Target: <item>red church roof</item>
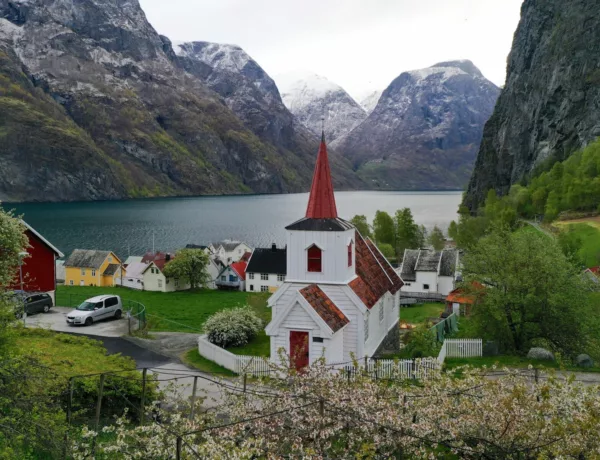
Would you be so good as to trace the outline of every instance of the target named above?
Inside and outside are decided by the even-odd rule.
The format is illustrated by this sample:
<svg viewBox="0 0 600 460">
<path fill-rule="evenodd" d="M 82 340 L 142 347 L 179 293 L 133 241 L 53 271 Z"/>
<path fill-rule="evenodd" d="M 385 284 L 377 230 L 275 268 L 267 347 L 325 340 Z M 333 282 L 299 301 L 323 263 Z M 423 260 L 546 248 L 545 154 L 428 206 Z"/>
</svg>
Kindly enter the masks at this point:
<svg viewBox="0 0 600 460">
<path fill-rule="evenodd" d="M 357 230 L 355 233 L 356 243 L 355 247 L 356 253 L 356 273 L 358 276 L 348 285 L 352 289 L 365 305 L 370 310 L 386 292 L 396 293 L 402 287 L 403 283 L 385 258 L 370 240 L 365 241 Z"/>
<path fill-rule="evenodd" d="M 327 150 L 323 133 L 321 142 L 315 167 L 310 195 L 306 213 L 306 218 L 321 219 L 336 218 L 338 217 L 333 188 Z"/>
<path fill-rule="evenodd" d="M 300 293 L 331 329 L 334 333 L 350 322 L 346 316 L 316 284 L 312 284 L 300 290 Z"/>
</svg>

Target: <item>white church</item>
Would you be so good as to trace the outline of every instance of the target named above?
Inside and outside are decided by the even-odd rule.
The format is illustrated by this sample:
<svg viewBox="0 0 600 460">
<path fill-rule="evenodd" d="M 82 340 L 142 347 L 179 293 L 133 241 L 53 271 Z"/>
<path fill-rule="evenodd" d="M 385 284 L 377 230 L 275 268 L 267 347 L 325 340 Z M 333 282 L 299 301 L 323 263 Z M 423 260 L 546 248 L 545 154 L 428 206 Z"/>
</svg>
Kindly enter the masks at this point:
<svg viewBox="0 0 600 460">
<path fill-rule="evenodd" d="M 323 136 L 318 154 L 308 205 L 305 217 L 286 227 L 287 247 L 287 273 L 285 282 L 269 300 L 268 304 L 272 309 L 272 320 L 265 329 L 270 341 L 271 360 L 279 363 L 282 348 L 294 367 L 299 369 L 322 357 L 329 363 L 341 363 L 373 356 L 382 348 L 397 349 L 399 344 L 399 292 L 403 284 L 396 272 L 370 239 L 364 239 L 351 223 L 338 217 L 325 141 Z"/>
</svg>

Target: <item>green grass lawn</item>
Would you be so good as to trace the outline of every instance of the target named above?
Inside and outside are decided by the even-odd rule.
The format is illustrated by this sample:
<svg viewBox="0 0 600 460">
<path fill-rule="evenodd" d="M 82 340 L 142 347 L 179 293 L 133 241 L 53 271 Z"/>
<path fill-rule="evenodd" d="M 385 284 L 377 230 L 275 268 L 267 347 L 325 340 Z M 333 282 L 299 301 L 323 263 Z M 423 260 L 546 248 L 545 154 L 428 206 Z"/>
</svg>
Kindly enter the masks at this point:
<svg viewBox="0 0 600 460">
<path fill-rule="evenodd" d="M 444 310 L 445 307 L 443 303 L 422 303 L 424 304 L 419 304 L 404 306 L 400 309 L 400 319 L 411 324 L 419 324 L 425 322 L 430 318 L 439 317 Z"/>
<path fill-rule="evenodd" d="M 600 228 L 597 221 L 588 223 L 584 222 L 576 223 L 562 223 L 558 222 L 554 224 L 562 230 L 570 230 L 575 232 L 582 240 L 582 246 L 578 253 L 586 267 L 592 267 L 600 264 L 599 256 L 600 254 Z"/>
<path fill-rule="evenodd" d="M 530 359 L 523 356 L 503 355 L 498 356 L 481 357 L 469 358 L 445 358 L 444 367 L 449 370 L 462 366 L 468 365 L 472 367 L 480 368 L 484 366 L 491 368 L 494 364 L 499 368 L 507 367 L 508 368 L 526 368 L 530 365 L 536 368 L 556 369 L 555 370 L 561 369 L 561 365 L 554 361 Z M 564 366 L 564 370 L 582 372 L 600 372 L 600 368 L 596 367 L 592 368 L 582 368 L 570 366 Z"/>
<path fill-rule="evenodd" d="M 199 370 L 203 372 L 214 374 L 219 374 L 225 377 L 232 377 L 238 375 L 233 372 L 199 355 L 198 349 L 194 348 L 187 352 L 182 355 L 181 358 L 184 363 Z"/>
<path fill-rule="evenodd" d="M 201 332 L 205 320 L 216 312 L 225 309 L 248 305 L 256 311 L 266 324 L 270 320 L 271 310 L 267 308 L 266 304 L 269 294 L 234 291 L 205 290 L 197 291 L 180 291 L 169 293 L 142 291 L 134 290 L 121 287 L 98 287 L 58 286 L 56 294 L 56 305 L 74 307 L 90 297 L 102 294 L 116 294 L 121 296 L 126 307 L 128 300 L 136 301 L 145 305 L 149 324 L 153 331 L 186 332 Z"/>
<path fill-rule="evenodd" d="M 60 376 L 67 378 L 75 375 L 90 374 L 131 369 L 136 369 L 136 364 L 132 359 L 119 355 L 107 355 L 102 343 L 83 336 L 57 333 L 39 328 L 20 329 L 16 338 L 16 345 L 20 353 L 37 357 L 41 363 L 45 364 Z"/>
</svg>

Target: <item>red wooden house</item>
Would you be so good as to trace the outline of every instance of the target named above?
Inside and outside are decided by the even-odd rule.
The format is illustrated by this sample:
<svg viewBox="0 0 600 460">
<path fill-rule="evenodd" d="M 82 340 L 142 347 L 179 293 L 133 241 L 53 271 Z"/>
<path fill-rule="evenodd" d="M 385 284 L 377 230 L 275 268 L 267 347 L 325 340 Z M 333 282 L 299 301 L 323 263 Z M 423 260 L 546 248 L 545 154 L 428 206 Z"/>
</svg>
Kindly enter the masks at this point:
<svg viewBox="0 0 600 460">
<path fill-rule="evenodd" d="M 30 292 L 46 292 L 50 294 L 54 300 L 54 296 L 56 288 L 56 260 L 64 256 L 64 254 L 54 246 L 39 233 L 28 224 L 22 220 L 27 229 L 26 232 L 29 242 L 29 247 L 25 249 L 29 255 L 23 259 L 22 273 L 23 277 L 23 290 Z M 20 290 L 21 286 L 19 273 L 16 272 L 15 282 L 11 289 Z"/>
</svg>

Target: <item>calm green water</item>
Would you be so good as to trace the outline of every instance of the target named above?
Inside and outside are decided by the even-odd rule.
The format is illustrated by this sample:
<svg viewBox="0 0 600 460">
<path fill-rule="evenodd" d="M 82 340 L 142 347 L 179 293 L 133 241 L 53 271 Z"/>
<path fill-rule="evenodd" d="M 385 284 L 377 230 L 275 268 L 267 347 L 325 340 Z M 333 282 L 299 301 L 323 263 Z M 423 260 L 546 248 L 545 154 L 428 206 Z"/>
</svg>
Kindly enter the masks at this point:
<svg viewBox="0 0 600 460">
<path fill-rule="evenodd" d="M 74 248 L 113 250 L 120 256 L 141 255 L 152 248 L 153 242 L 156 250 L 174 251 L 190 243 L 203 244 L 228 238 L 242 240 L 254 247 L 266 247 L 273 243 L 283 244 L 285 240 L 284 227 L 304 216 L 309 194 L 208 197 L 180 198 L 102 202 L 4 204 L 5 208 L 14 208 L 31 225 L 68 256 Z M 392 213 L 403 207 L 410 207 L 417 223 L 430 227 L 437 225 L 445 230 L 450 221 L 456 218 L 456 213 L 461 197 L 461 192 L 336 192 L 338 212 L 341 217 L 348 219 L 357 214 L 365 214 L 370 222 L 378 209 Z"/>
</svg>

